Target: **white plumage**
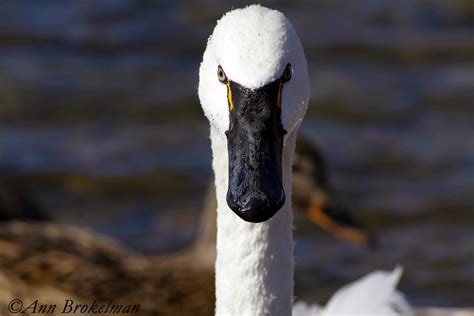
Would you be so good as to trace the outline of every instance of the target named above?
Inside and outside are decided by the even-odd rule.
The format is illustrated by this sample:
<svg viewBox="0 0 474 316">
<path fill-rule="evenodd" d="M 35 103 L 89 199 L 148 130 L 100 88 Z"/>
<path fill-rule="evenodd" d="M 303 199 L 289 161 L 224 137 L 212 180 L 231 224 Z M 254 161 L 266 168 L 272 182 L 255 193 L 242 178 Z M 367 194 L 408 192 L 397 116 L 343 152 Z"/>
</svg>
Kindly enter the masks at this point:
<svg viewBox="0 0 474 316">
<path fill-rule="evenodd" d="M 396 288 L 402 273 L 402 267 L 397 267 L 392 272 L 379 271 L 375 271 L 352 283 L 346 285 L 337 291 L 331 298 L 324 308 L 317 305 L 309 305 L 303 302 L 297 302 L 293 308 L 293 316 L 348 316 L 353 315 L 376 316 L 395 316 L 399 315 L 410 316 L 415 314 L 403 296 Z"/>
<path fill-rule="evenodd" d="M 309 80 L 306 59 L 302 46 L 294 28 L 282 13 L 257 5 L 247 7 L 229 12 L 219 21 L 208 41 L 200 68 L 199 96 L 203 110 L 210 123 L 213 160 L 218 207 L 217 212 L 216 306 L 216 315 L 290 315 L 293 311 L 295 315 L 352 315 L 356 312 L 361 315 L 410 315 L 409 309 L 395 288 L 401 273 L 401 268 L 391 273 L 376 272 L 353 284 L 338 291 L 325 309 L 299 303 L 293 308 L 293 274 L 294 270 L 291 197 L 291 169 L 297 131 L 306 112 L 309 95 Z M 217 71 L 220 65 L 229 79 L 248 89 L 255 90 L 278 79 L 287 64 L 292 64 L 292 80 L 285 83 L 281 91 L 281 123 L 286 132 L 282 154 L 282 180 L 287 202 L 270 220 L 257 224 L 245 222 L 233 213 L 226 202 L 229 162 L 226 133 L 229 128 L 228 88 L 218 80 Z"/>
</svg>

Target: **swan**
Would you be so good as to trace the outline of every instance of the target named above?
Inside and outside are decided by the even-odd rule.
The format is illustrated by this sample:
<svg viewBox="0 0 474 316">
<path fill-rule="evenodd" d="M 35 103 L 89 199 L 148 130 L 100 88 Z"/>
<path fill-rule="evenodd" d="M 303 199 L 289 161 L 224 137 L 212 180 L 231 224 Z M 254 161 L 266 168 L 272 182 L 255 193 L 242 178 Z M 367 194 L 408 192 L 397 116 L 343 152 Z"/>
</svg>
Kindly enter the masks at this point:
<svg viewBox="0 0 474 316">
<path fill-rule="evenodd" d="M 291 23 L 281 12 L 258 5 L 252 5 L 247 7 L 230 11 L 219 20 L 208 40 L 200 67 L 198 94 L 204 114 L 210 122 L 210 134 L 217 201 L 217 236 L 215 272 L 216 298 L 215 314 L 220 315 L 291 315 L 293 310 L 293 275 L 294 265 L 293 250 L 291 194 L 291 167 L 297 132 L 307 109 L 309 94 L 309 78 L 306 59 L 301 43 Z M 375 272 L 339 291 L 325 309 L 321 310 L 315 306 L 295 305 L 295 314 L 318 315 L 344 314 L 375 315 L 410 315 L 411 311 L 401 296 L 395 289 L 401 270 L 396 268 L 392 273 Z M 379 300 L 370 296 L 380 294 Z"/>
</svg>

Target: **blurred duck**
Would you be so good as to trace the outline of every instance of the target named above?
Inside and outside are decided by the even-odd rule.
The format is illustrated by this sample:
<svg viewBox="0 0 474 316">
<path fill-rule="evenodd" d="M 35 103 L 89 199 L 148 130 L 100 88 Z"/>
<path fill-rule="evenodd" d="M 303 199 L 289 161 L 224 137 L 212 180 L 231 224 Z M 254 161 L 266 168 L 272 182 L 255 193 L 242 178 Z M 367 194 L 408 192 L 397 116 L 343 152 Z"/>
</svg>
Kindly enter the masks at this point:
<svg viewBox="0 0 474 316">
<path fill-rule="evenodd" d="M 331 185 L 328 176 L 327 166 L 319 149 L 308 140 L 303 137 L 299 136 L 296 143 L 296 148 L 293 160 L 292 199 L 293 209 L 302 214 L 333 236 L 350 243 L 368 247 L 375 247 L 375 236 L 349 212 L 338 204 L 332 196 L 331 189 Z"/>
</svg>

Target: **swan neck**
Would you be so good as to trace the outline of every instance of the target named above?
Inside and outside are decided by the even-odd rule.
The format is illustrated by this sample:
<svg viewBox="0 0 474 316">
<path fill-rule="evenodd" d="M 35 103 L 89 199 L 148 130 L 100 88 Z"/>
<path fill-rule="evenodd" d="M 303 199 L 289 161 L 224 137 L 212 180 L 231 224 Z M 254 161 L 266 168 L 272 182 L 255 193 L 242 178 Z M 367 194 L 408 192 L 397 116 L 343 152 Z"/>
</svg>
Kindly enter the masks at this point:
<svg viewBox="0 0 474 316">
<path fill-rule="evenodd" d="M 287 137 L 282 154 L 282 165 L 283 187 L 285 191 L 286 199 L 284 206 L 268 221 L 256 224 L 245 222 L 232 212 L 228 206 L 226 200 L 228 181 L 228 159 L 226 139 L 211 126 L 211 137 L 217 199 L 217 240 L 216 247 L 217 251 L 216 264 L 216 315 L 291 315 L 293 291 L 293 273 L 294 269 L 292 223 L 293 215 L 291 207 L 291 170 L 296 131 Z"/>
</svg>

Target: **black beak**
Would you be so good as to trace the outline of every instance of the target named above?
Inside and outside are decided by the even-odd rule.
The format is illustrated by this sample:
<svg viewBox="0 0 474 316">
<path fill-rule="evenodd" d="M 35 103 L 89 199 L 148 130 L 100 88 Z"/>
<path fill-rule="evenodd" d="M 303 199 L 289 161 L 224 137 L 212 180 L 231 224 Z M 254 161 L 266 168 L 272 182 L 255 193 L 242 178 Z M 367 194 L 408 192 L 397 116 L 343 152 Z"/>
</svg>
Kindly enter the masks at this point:
<svg viewBox="0 0 474 316">
<path fill-rule="evenodd" d="M 227 197 L 227 202 L 230 208 L 241 218 L 246 221 L 256 223 L 263 222 L 269 219 L 279 211 L 285 202 L 285 194 L 282 184 L 282 158 L 283 138 L 286 133 L 281 124 L 281 111 L 280 104 L 282 84 L 280 79 L 261 88 L 255 90 L 247 89 L 232 81 L 227 82 L 230 113 L 230 127 L 226 133 L 227 137 L 229 162 L 229 179 Z"/>
</svg>

